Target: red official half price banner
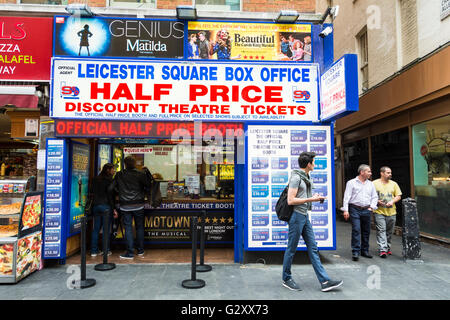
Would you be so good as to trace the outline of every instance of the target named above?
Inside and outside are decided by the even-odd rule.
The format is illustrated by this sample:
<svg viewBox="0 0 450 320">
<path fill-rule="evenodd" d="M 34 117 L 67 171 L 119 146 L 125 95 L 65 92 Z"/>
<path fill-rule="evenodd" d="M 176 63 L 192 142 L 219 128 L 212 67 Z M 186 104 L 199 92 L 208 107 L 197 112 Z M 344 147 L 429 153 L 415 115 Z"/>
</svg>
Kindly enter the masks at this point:
<svg viewBox="0 0 450 320">
<path fill-rule="evenodd" d="M 229 136 L 230 134 L 236 137 L 242 137 L 244 133 L 242 124 L 233 122 L 232 123 L 206 122 L 202 122 L 199 128 L 200 132 L 196 133 L 195 122 L 171 121 L 115 121 L 93 120 L 55 120 L 55 135 L 58 137 L 106 137 L 139 138 L 149 137 L 158 138 L 170 138 L 177 133 L 186 133 L 194 138 L 197 134 L 202 136 L 206 135 L 213 136 L 219 133 L 223 137 Z"/>
<path fill-rule="evenodd" d="M 50 70 L 52 53 L 53 37 L 53 18 L 9 17 L 0 17 L 0 80 L 19 80 L 46 81 L 50 81 Z"/>
<path fill-rule="evenodd" d="M 265 121 L 269 120 L 282 121 L 318 121 L 318 64 L 247 63 L 187 62 L 150 61 L 86 60 L 53 58 L 52 73 L 52 82 L 51 117 L 56 118 L 111 120 L 166 120 L 243 121 L 248 120 Z"/>
</svg>

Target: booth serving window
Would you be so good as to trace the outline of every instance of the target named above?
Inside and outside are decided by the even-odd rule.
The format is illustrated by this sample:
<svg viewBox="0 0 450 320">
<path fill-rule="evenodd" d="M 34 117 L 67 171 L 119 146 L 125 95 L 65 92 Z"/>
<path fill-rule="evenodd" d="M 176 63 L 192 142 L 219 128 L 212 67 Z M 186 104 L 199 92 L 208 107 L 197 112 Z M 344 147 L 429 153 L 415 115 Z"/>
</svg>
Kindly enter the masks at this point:
<svg viewBox="0 0 450 320">
<path fill-rule="evenodd" d="M 414 188 L 418 211 L 420 231 L 441 237 L 450 238 L 450 202 L 449 204 L 450 193 L 450 114 L 448 116 L 418 124 L 412 127 L 413 141 Z"/>
<path fill-rule="evenodd" d="M 139 171 L 145 167 L 149 169 L 155 179 L 159 180 L 162 197 L 170 200 L 190 198 L 197 199 L 208 198 L 221 199 L 234 197 L 234 145 L 224 141 L 220 147 L 205 144 L 196 146 L 194 143 L 170 144 L 170 140 L 155 140 L 159 144 L 137 144 L 117 145 L 113 147 L 113 161 L 117 170 L 121 170 L 120 164 L 125 156 L 132 155 L 136 160 L 136 166 Z"/>
</svg>

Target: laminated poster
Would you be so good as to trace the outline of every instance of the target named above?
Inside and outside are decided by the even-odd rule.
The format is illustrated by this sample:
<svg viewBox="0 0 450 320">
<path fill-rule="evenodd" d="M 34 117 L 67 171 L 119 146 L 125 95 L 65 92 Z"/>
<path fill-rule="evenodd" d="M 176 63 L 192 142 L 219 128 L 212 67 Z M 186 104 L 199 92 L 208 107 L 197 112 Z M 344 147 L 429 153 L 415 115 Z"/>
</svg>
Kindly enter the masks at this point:
<svg viewBox="0 0 450 320">
<path fill-rule="evenodd" d="M 314 186 L 313 193 L 317 193 L 327 197 L 324 203 L 314 202 L 309 216 L 319 248 L 330 248 L 334 246 L 333 239 L 334 227 L 332 197 L 332 178 L 330 130 L 330 126 L 264 126 L 250 125 L 248 129 L 248 200 L 247 237 L 246 242 L 248 248 L 263 248 L 268 249 L 285 248 L 288 240 L 288 224 L 277 219 L 275 208 L 276 203 L 283 190 L 288 184 L 293 169 L 299 169 L 298 157 L 301 152 L 307 151 L 316 152 L 315 165 L 315 170 L 310 173 Z M 306 248 L 305 243 L 301 237 L 298 248 Z"/>
</svg>

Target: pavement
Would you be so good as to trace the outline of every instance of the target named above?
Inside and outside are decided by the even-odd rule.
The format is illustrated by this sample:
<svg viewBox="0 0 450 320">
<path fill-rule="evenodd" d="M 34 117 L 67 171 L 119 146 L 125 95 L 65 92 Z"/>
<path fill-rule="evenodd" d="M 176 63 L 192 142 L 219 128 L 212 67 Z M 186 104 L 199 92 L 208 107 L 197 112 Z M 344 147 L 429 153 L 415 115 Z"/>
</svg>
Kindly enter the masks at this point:
<svg viewBox="0 0 450 320">
<path fill-rule="evenodd" d="M 421 260 L 402 260 L 401 236 L 393 236 L 393 255 L 384 260 L 376 255 L 376 243 L 375 230 L 371 232 L 370 242 L 373 259 L 361 257 L 357 263 L 351 260 L 350 240 L 351 224 L 337 221 L 337 251 L 321 251 L 321 259 L 326 270 L 332 279 L 341 279 L 344 283 L 341 288 L 330 292 L 321 292 L 319 283 L 310 263 L 294 264 L 292 268 L 293 277 L 301 287 L 303 291 L 290 291 L 281 285 L 281 264 L 267 265 L 256 262 L 243 265 L 236 263 L 212 263 L 212 271 L 204 273 L 197 273 L 196 277 L 206 282 L 205 287 L 198 289 L 186 289 L 182 287 L 182 281 L 191 278 L 191 265 L 184 263 L 169 264 L 165 263 L 139 264 L 117 264 L 114 270 L 101 272 L 94 270 L 94 264 L 87 265 L 87 278 L 96 279 L 96 286 L 83 289 L 72 288 L 71 281 L 79 275 L 79 266 L 70 264 L 53 266 L 34 273 L 16 284 L 0 284 L 0 300 L 204 300 L 371 300 L 448 300 L 450 296 L 450 249 L 443 246 L 421 242 L 422 252 Z M 296 255 L 307 255 L 304 251 Z"/>
</svg>

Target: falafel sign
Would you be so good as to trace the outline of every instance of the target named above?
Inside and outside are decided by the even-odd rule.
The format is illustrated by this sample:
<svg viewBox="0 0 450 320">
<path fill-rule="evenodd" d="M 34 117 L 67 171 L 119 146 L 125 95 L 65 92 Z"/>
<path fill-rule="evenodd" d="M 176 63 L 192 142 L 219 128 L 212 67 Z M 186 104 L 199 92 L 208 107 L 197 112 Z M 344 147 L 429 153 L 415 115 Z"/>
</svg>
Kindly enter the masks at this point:
<svg viewBox="0 0 450 320">
<path fill-rule="evenodd" d="M 52 82 L 51 117 L 63 119 L 154 120 L 203 120 L 236 121 L 250 120 L 261 121 L 318 121 L 318 64 L 310 64 L 240 63 L 198 61 L 184 63 L 167 61 L 115 60 L 92 60 L 52 58 Z"/>
</svg>

